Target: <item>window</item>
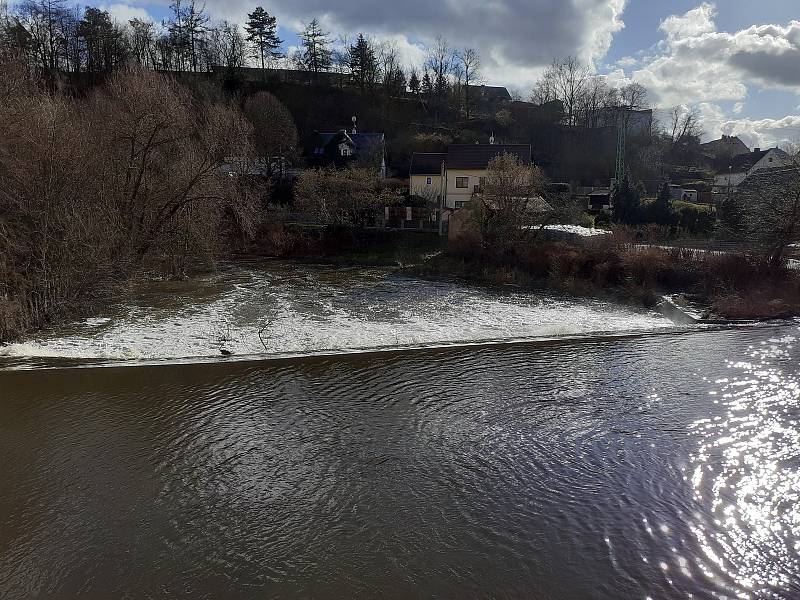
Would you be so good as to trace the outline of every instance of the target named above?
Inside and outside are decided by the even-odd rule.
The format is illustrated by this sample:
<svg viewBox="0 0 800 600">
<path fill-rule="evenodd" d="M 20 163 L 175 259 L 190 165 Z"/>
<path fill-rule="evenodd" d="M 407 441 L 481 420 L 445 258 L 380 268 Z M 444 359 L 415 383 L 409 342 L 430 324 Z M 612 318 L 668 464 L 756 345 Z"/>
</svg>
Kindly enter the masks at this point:
<svg viewBox="0 0 800 600">
<path fill-rule="evenodd" d="M 428 185 L 432 185 L 432 179 L 431 177 L 427 177 L 426 184 Z"/>
<path fill-rule="evenodd" d="M 465 201 L 456 201 L 455 204 L 455 209 L 460 209 L 464 208 L 467 204 L 467 202 Z"/>
<path fill-rule="evenodd" d="M 456 188 L 463 189 L 467 189 L 469 186 L 469 177 L 456 177 Z"/>
</svg>

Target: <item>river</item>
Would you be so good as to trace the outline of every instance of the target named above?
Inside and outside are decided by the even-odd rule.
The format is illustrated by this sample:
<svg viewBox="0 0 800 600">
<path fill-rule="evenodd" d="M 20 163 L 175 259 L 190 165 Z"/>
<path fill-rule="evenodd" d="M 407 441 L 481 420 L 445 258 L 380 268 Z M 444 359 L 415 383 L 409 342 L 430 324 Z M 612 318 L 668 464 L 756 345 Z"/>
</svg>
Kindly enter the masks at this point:
<svg viewBox="0 0 800 600">
<path fill-rule="evenodd" d="M 800 323 L 731 329 L 674 328 L 657 315 L 609 305 L 507 290 L 485 290 L 400 277 L 377 269 L 342 273 L 330 268 L 276 263 L 226 269 L 198 281 L 145 285 L 98 318 L 42 334 L 5 350 L 0 367 L 0 598 L 554 598 L 798 598 L 800 590 Z"/>
</svg>

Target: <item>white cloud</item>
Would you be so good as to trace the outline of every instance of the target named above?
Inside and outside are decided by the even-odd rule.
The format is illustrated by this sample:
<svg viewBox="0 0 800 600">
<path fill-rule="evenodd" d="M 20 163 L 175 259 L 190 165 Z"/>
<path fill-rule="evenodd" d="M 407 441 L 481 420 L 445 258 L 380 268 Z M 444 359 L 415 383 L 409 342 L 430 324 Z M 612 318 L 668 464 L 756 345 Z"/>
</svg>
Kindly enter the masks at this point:
<svg viewBox="0 0 800 600">
<path fill-rule="evenodd" d="M 660 26 L 667 38 L 657 46 L 657 53 L 633 73 L 633 79 L 647 85 L 660 105 L 665 106 L 683 103 L 716 102 L 723 100 L 742 101 L 747 95 L 749 87 L 789 89 L 800 94 L 800 21 L 792 21 L 787 25 L 759 25 L 731 33 L 717 31 L 714 19 L 716 13 L 714 4 L 705 3 L 683 15 L 667 17 Z"/>
<path fill-rule="evenodd" d="M 406 0 L 401 4 L 368 0 L 295 0 L 272 5 L 281 26 L 296 30 L 316 16 L 334 38 L 342 34 L 353 36 L 360 32 L 378 39 L 391 39 L 397 42 L 402 54 L 414 63 L 419 62 L 421 44 L 432 43 L 438 35 L 445 37 L 454 48 L 475 47 L 482 53 L 485 79 L 490 83 L 528 88 L 553 58 L 574 54 L 586 62 L 598 62 L 607 54 L 614 35 L 624 27 L 622 16 L 628 0 L 468 0 L 447 0 L 440 2 L 425 0 Z M 247 12 L 252 9 L 252 3 L 246 0 L 207 0 L 207 8 L 212 15 L 243 23 Z"/>
<path fill-rule="evenodd" d="M 635 57 L 627 56 L 622 58 L 617 61 L 616 66 L 623 69 L 628 69 L 632 67 L 637 65 L 639 61 Z"/>
<path fill-rule="evenodd" d="M 672 40 L 696 36 L 707 33 L 711 33 L 715 31 L 715 25 L 713 20 L 716 14 L 714 5 L 709 3 L 705 3 L 681 16 L 677 15 L 670 16 L 661 23 L 660 29 L 666 33 L 668 38 Z"/>
<path fill-rule="evenodd" d="M 154 21 L 147 10 L 143 8 L 122 3 L 116 3 L 109 5 L 100 5 L 99 8 L 108 12 L 112 19 L 122 23 L 126 23 L 133 19 L 138 19 L 148 21 Z"/>
<path fill-rule="evenodd" d="M 737 136 L 749 147 L 771 148 L 777 146 L 783 146 L 800 141 L 800 115 L 792 115 L 779 119 L 762 119 L 730 118 L 719 105 L 712 103 L 702 103 L 697 106 L 705 132 L 704 139 L 708 140 L 720 138 L 723 134 Z"/>
</svg>

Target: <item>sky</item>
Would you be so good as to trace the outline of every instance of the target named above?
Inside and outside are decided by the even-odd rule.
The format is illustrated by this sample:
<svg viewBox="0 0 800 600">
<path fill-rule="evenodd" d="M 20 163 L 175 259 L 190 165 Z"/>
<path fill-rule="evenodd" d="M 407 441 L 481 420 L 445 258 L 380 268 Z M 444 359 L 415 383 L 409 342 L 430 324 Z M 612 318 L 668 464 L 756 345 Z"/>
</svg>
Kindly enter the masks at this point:
<svg viewBox="0 0 800 600">
<path fill-rule="evenodd" d="M 402 0 L 213 0 L 206 0 L 206 8 L 213 20 L 225 19 L 243 24 L 247 13 L 259 5 L 278 17 L 279 31 L 287 49 L 298 44 L 297 32 L 315 16 L 333 36 L 362 34 L 394 41 L 407 65 L 419 65 L 424 59 L 426 46 L 442 34 L 454 48 L 476 47 L 483 60 L 483 80 L 488 84 L 505 85 L 526 95 L 544 69 L 556 57 L 575 55 L 616 86 L 634 81 L 645 85 L 662 120 L 671 106 L 700 112 L 706 140 L 736 134 L 749 146 L 765 148 L 788 143 L 800 143 L 800 0 L 598 0 Z M 159 21 L 166 16 L 169 0 L 129 0 L 109 3 L 93 2 L 121 20 L 137 17 Z"/>
</svg>

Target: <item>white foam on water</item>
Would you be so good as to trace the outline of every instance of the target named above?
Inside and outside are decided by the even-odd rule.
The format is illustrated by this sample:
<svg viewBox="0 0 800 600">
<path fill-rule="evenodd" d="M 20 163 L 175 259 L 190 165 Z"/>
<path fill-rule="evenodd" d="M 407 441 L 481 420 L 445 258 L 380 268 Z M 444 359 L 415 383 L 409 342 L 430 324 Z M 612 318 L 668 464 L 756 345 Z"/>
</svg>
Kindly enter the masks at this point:
<svg viewBox="0 0 800 600">
<path fill-rule="evenodd" d="M 271 268 L 240 269 L 208 280 L 215 286 L 228 275 L 232 283 L 214 295 L 197 294 L 201 300 L 185 302 L 172 309 L 142 306 L 131 307 L 126 314 L 113 320 L 101 316 L 86 321 L 84 326 L 65 331 L 55 331 L 0 349 L 0 356 L 127 360 L 138 359 L 161 359 L 220 356 L 222 350 L 238 355 L 310 352 L 512 339 L 653 330 L 674 326 L 661 315 L 609 303 L 524 292 L 505 293 L 451 283 L 436 283 L 394 276 L 378 270 L 353 271 L 341 278 L 330 268 L 278 265 Z"/>
</svg>

